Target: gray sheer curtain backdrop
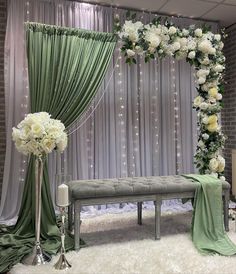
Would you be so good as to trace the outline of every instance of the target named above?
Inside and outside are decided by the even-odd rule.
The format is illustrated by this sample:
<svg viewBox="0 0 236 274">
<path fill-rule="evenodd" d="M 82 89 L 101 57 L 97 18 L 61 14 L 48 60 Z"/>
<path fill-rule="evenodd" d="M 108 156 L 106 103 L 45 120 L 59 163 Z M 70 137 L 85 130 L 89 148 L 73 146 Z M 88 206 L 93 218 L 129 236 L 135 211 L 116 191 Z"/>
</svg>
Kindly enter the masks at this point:
<svg viewBox="0 0 236 274">
<path fill-rule="evenodd" d="M 192 109 L 192 103 L 195 93 L 193 70 L 186 62 L 168 58 L 162 61 L 156 60 L 147 65 L 141 57 L 137 65 L 129 67 L 121 57 L 118 46 L 111 65 L 103 84 L 93 105 L 96 106 L 96 100 L 102 100 L 96 109 L 90 108 L 87 114 L 87 120 L 79 129 L 69 136 L 69 147 L 63 155 L 59 155 L 55 152 L 49 156 L 49 166 L 52 194 L 54 196 L 55 174 L 65 172 L 72 174 L 73 179 L 158 175 L 177 174 L 193 172 L 193 155 L 195 150 L 197 129 L 195 113 Z M 124 20 L 126 11 L 119 9 L 69 1 L 25 0 L 8 0 L 9 7 L 5 49 L 6 118 L 7 132 L 7 149 L 0 212 L 2 221 L 17 216 L 21 197 L 27 159 L 17 152 L 11 140 L 12 127 L 16 125 L 24 118 L 24 114 L 28 112 L 28 90 L 27 67 L 25 52 L 24 20 L 101 31 L 112 31 L 113 26 L 113 13 L 119 13 Z M 183 27 L 195 23 L 199 25 L 201 22 L 188 19 L 172 18 L 176 25 Z M 155 16 L 141 11 L 136 17 L 147 23 Z M 104 95 L 101 99 L 104 90 L 108 83 L 114 66 L 114 72 Z M 213 30 L 218 28 L 216 24 L 212 24 Z M 77 125 L 68 130 L 73 131 Z"/>
</svg>

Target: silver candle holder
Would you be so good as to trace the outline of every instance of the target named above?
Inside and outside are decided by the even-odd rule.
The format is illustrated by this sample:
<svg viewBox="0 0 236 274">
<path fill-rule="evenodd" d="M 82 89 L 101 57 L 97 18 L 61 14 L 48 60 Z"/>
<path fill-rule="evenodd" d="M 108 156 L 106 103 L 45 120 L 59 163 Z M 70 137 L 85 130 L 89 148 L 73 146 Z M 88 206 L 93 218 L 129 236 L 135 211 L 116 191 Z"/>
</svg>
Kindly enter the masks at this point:
<svg viewBox="0 0 236 274">
<path fill-rule="evenodd" d="M 70 268 L 71 268 L 71 264 L 67 261 L 65 254 L 65 223 L 66 209 L 70 204 L 70 200 L 69 189 L 67 183 L 71 180 L 71 176 L 66 174 L 57 174 L 56 177 L 56 182 L 57 184 L 55 201 L 57 206 L 59 207 L 61 218 L 61 225 L 60 229 L 61 237 L 61 244 L 60 255 L 58 260 L 54 266 L 55 269 L 60 270 L 66 270 Z"/>
<path fill-rule="evenodd" d="M 60 256 L 58 260 L 54 266 L 55 269 L 60 270 L 66 270 L 72 267 L 71 266 L 71 265 L 67 260 L 65 256 L 65 207 L 60 207 L 61 219 L 62 222 L 60 230 L 61 234 L 61 247 Z"/>
</svg>

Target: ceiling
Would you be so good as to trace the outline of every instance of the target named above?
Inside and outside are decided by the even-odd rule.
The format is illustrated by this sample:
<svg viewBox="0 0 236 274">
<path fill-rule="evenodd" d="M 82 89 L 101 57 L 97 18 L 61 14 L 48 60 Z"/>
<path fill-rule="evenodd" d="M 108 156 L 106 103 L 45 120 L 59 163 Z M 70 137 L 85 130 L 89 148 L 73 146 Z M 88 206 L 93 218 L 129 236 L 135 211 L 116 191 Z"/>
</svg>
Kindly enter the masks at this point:
<svg viewBox="0 0 236 274">
<path fill-rule="evenodd" d="M 220 25 L 224 27 L 227 27 L 235 23 L 236 23 L 236 0 L 144 0 L 108 0 L 88 0 L 85 2 L 91 2 L 112 5 L 120 7 L 125 7 L 142 10 L 156 12 L 161 14 L 165 14 L 181 16 L 208 20 L 215 21 L 219 21 Z"/>
</svg>

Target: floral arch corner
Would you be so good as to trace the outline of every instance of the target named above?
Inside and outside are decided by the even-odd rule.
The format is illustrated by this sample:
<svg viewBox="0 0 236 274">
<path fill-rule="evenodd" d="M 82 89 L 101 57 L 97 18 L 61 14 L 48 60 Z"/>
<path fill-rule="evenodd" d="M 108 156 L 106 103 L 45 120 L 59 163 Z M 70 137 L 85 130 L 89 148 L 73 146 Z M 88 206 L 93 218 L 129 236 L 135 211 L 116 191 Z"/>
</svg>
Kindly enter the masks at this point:
<svg viewBox="0 0 236 274">
<path fill-rule="evenodd" d="M 172 56 L 178 59 L 184 59 L 195 68 L 198 96 L 194 99 L 193 106 L 196 109 L 198 118 L 198 127 L 199 133 L 196 153 L 194 157 L 196 166 L 201 174 L 210 174 L 223 180 L 225 180 L 224 174 L 225 160 L 221 155 L 226 138 L 222 132 L 219 120 L 219 116 L 222 108 L 223 78 L 223 74 L 225 67 L 225 57 L 222 51 L 224 45 L 221 39 L 221 34 L 213 34 L 208 27 L 196 28 L 193 24 L 187 29 L 185 28 L 181 29 L 166 20 L 161 25 L 161 18 L 156 18 L 150 23 L 145 25 L 139 21 L 135 21 L 135 14 L 127 14 L 127 19 L 122 27 L 118 15 L 116 15 L 114 21 L 114 30 L 120 38 L 122 42 L 121 50 L 126 58 L 126 63 L 132 64 L 136 64 L 136 57 L 142 54 L 145 58 L 145 63 L 156 57 L 162 58 L 166 56 Z"/>
</svg>

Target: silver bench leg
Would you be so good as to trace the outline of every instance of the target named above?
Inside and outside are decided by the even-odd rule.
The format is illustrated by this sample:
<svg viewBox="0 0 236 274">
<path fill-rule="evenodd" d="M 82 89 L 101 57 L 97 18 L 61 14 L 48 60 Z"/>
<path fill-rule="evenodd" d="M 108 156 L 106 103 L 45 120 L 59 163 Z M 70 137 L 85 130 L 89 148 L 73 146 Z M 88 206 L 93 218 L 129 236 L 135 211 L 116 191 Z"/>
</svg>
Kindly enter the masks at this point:
<svg viewBox="0 0 236 274">
<path fill-rule="evenodd" d="M 74 206 L 74 223 L 75 227 L 74 232 L 75 250 L 79 250 L 80 248 L 80 216 L 81 206 L 79 201 L 75 201 Z"/>
<path fill-rule="evenodd" d="M 224 222 L 225 230 L 228 231 L 229 231 L 229 218 L 228 214 L 229 202 L 229 190 L 224 192 L 223 200 L 223 204 L 224 218 Z"/>
<path fill-rule="evenodd" d="M 158 240 L 160 239 L 160 229 L 161 213 L 161 202 L 162 204 L 161 198 L 157 196 L 156 198 L 155 205 L 155 239 Z"/>
<path fill-rule="evenodd" d="M 72 222 L 73 216 L 73 202 L 69 205 L 68 210 L 68 229 L 71 233 L 72 229 L 72 224 L 73 220 Z"/>
<path fill-rule="evenodd" d="M 138 220 L 138 224 L 141 225 L 142 225 L 142 202 L 138 202 L 137 205 Z"/>
</svg>

